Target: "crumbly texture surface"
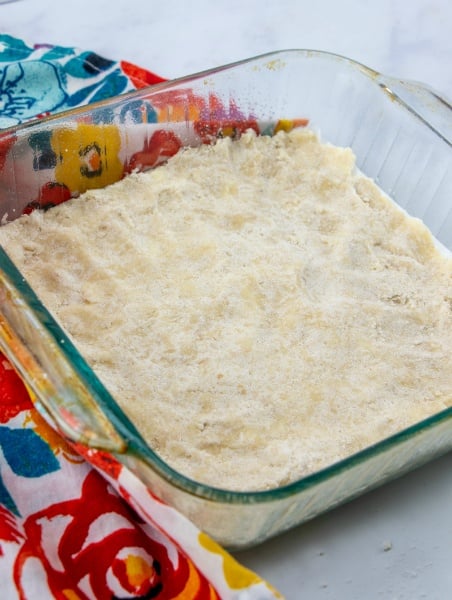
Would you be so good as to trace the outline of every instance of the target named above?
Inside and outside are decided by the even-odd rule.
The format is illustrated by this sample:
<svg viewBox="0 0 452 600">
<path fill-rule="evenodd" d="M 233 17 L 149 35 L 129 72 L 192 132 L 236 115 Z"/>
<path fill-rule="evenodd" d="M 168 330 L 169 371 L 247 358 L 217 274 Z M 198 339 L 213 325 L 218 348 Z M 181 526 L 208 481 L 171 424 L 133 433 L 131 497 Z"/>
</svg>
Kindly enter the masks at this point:
<svg viewBox="0 0 452 600">
<path fill-rule="evenodd" d="M 321 143 L 311 131 L 298 130 L 266 138 L 247 133 L 238 141 L 220 140 L 215 145 L 181 151 L 165 165 L 146 173 L 134 174 L 106 189 L 93 191 L 45 213 L 35 212 L 0 228 L 0 242 L 152 447 L 173 467 L 197 480 L 227 489 L 252 490 L 278 487 L 347 456 L 452 404 L 452 261 L 438 253 L 425 225 L 408 217 L 380 192 L 375 184 L 356 170 L 352 151 Z"/>
</svg>

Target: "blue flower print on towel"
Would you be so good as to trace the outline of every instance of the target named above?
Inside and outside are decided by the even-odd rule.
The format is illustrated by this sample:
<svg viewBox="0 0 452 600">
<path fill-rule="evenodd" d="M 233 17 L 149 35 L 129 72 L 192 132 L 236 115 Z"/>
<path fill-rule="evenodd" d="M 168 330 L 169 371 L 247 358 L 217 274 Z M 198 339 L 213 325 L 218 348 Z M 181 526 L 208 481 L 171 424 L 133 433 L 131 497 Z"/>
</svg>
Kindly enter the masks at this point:
<svg viewBox="0 0 452 600">
<path fill-rule="evenodd" d="M 0 62 L 12 62 L 26 59 L 33 52 L 33 48 L 27 46 L 23 40 L 16 38 L 7 34 L 0 34 Z"/>
<path fill-rule="evenodd" d="M 62 78 L 56 66 L 48 62 L 31 60 L 12 63 L 0 69 L 0 127 L 13 126 L 33 117 L 54 111 L 63 105 L 67 97 L 62 84 Z"/>
<path fill-rule="evenodd" d="M 7 464 L 15 475 L 30 478 L 40 477 L 60 469 L 59 463 L 48 444 L 32 429 L 13 429 L 8 427 L 0 426 L 0 449 Z M 17 507 L 0 474 L 0 505 L 2 505 L 17 515 L 18 513 Z"/>
<path fill-rule="evenodd" d="M 135 89 L 134 84 L 122 70 L 121 63 L 104 58 L 94 52 L 45 44 L 27 45 L 21 40 L 0 32 L 0 129 L 18 124 L 50 113 L 54 113 L 91 103 Z"/>
</svg>

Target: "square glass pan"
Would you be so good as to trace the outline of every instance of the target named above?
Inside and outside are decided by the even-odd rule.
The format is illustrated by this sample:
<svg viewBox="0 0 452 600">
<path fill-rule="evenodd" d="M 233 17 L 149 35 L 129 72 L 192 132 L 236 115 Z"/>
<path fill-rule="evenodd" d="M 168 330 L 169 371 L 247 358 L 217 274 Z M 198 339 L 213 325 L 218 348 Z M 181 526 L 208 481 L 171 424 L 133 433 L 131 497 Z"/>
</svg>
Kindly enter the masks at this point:
<svg viewBox="0 0 452 600">
<path fill-rule="evenodd" d="M 235 133 L 255 122 L 262 131 L 270 131 L 279 120 L 308 119 L 310 127 L 319 131 L 323 140 L 352 148 L 357 156 L 357 166 L 411 215 L 422 219 L 446 249 L 452 250 L 452 135 L 451 108 L 447 101 L 422 85 L 389 78 L 351 60 L 320 51 L 290 50 L 269 54 L 158 85 L 106 101 L 7 130 L 0 135 L 3 151 L 0 175 L 0 215 L 4 221 L 22 213 L 28 203 L 40 204 L 42 175 L 28 141 L 42 135 L 59 139 L 60 132 L 71 147 L 81 147 L 80 129 L 88 123 L 95 126 L 105 162 L 119 156 L 124 170 L 90 185 L 103 186 L 123 176 L 138 150 L 148 147 L 155 132 L 176 133 L 185 145 L 200 143 L 194 132 Z M 198 526 L 228 548 L 237 549 L 252 546 L 406 472 L 452 449 L 452 407 L 344 460 L 286 486 L 262 492 L 233 492 L 197 483 L 170 468 L 148 446 L 9 259 L 0 248 L 0 348 L 15 365 L 36 398 L 37 406 L 73 441 L 109 451 L 143 480 L 154 493 L 189 517 Z M 71 196 L 84 190 L 81 179 L 69 185 Z M 120 150 L 112 143 L 111 128 L 120 133 Z M 59 154 L 65 151 L 60 140 Z"/>
</svg>

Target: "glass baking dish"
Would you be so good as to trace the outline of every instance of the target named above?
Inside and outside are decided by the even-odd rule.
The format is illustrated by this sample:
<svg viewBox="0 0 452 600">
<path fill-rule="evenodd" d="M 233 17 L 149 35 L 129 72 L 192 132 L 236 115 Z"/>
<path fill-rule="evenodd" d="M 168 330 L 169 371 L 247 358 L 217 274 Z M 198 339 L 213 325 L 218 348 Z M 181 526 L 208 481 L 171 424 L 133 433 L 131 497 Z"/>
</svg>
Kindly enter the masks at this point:
<svg viewBox="0 0 452 600">
<path fill-rule="evenodd" d="M 319 51 L 289 50 L 264 55 L 154 86 L 82 108 L 28 123 L 0 132 L 0 215 L 3 223 L 38 206 L 48 207 L 92 187 L 107 186 L 134 169 L 152 168 L 183 145 L 204 143 L 219 135 L 236 135 L 251 126 L 264 133 L 307 123 L 326 141 L 354 149 L 358 167 L 410 214 L 423 220 L 446 251 L 452 249 L 452 115 L 449 103 L 424 85 L 389 78 L 347 58 Z M 148 446 L 0 247 L 0 347 L 19 372 L 34 395 L 39 409 L 72 441 L 108 451 L 141 478 L 161 499 L 177 508 L 203 530 L 229 549 L 250 547 L 400 475 L 452 449 L 452 408 L 442 411 L 346 459 L 284 487 L 260 492 L 234 492 L 197 483 L 172 469 Z"/>
</svg>

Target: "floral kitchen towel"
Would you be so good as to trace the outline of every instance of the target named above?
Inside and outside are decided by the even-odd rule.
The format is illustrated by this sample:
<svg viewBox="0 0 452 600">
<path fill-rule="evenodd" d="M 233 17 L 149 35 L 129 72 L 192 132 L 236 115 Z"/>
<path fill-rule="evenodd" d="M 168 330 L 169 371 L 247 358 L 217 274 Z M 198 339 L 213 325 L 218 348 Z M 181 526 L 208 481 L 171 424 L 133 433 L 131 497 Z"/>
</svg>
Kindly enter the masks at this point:
<svg viewBox="0 0 452 600">
<path fill-rule="evenodd" d="M 45 44 L 28 45 L 23 41 L 5 34 L 0 34 L 0 128 L 10 127 L 26 121 L 91 103 L 124 93 L 128 91 L 163 81 L 161 77 L 125 61 L 118 62 L 104 58 L 93 52 Z"/>
</svg>

